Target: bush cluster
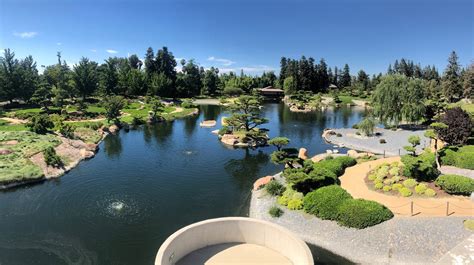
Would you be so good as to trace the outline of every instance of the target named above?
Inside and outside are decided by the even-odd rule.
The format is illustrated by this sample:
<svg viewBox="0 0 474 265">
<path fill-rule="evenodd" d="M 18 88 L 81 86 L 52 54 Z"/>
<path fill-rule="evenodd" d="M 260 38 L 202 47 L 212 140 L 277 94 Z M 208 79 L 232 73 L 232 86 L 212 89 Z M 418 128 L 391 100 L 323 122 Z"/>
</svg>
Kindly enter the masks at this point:
<svg viewBox="0 0 474 265">
<path fill-rule="evenodd" d="M 344 173 L 345 168 L 352 166 L 356 164 L 356 160 L 347 156 L 343 156 L 335 158 L 329 158 L 319 162 L 315 163 L 310 160 L 306 160 L 301 168 L 296 169 L 294 168 L 288 168 L 284 170 L 283 175 L 291 186 L 296 190 L 305 194 L 321 187 L 340 183 L 339 182 L 338 177 Z"/>
<path fill-rule="evenodd" d="M 50 166 L 56 167 L 60 167 L 62 165 L 62 161 L 61 159 L 56 153 L 55 149 L 52 147 L 47 147 L 43 152 L 45 163 Z"/>
<path fill-rule="evenodd" d="M 322 219 L 329 220 L 335 220 L 341 225 L 360 229 L 375 225 L 387 220 L 393 217 L 393 213 L 384 206 L 376 202 L 357 199 L 353 199 L 352 196 L 339 186 L 335 185 L 324 187 L 307 194 L 304 199 L 304 210 L 308 213 L 312 214 Z"/>
<path fill-rule="evenodd" d="M 437 178 L 435 182 L 437 186 L 446 191 L 447 193 L 452 194 L 465 195 L 469 196 L 473 191 L 474 193 L 474 180 L 470 178 L 462 176 L 454 175 L 442 175 Z"/>
<path fill-rule="evenodd" d="M 440 172 L 436 167 L 435 154 L 428 152 L 424 152 L 422 155 L 416 156 L 406 155 L 402 156 L 401 160 L 404 165 L 404 169 L 403 172 L 404 176 L 414 178 L 420 181 L 431 181 L 437 178 Z"/>
<path fill-rule="evenodd" d="M 277 218 L 281 216 L 283 214 L 283 210 L 282 210 L 278 207 L 276 206 L 274 206 L 270 208 L 269 211 L 270 216 L 274 217 L 272 218 Z"/>
<path fill-rule="evenodd" d="M 279 204 L 285 206 L 292 210 L 298 210 L 303 208 L 303 194 L 294 190 L 290 187 L 288 186 L 281 196 L 277 198 L 278 205 Z"/>
<path fill-rule="evenodd" d="M 30 129 L 30 131 L 40 134 L 45 134 L 51 129 L 54 127 L 54 123 L 51 120 L 47 115 L 42 114 L 40 115 L 36 115 L 32 116 L 29 122 L 26 126 Z"/>
<path fill-rule="evenodd" d="M 474 170 L 474 145 L 466 145 L 468 146 L 456 147 L 450 147 L 443 149 L 440 153 L 441 161 L 443 165 L 448 165 L 457 167 L 462 168 Z"/>
</svg>

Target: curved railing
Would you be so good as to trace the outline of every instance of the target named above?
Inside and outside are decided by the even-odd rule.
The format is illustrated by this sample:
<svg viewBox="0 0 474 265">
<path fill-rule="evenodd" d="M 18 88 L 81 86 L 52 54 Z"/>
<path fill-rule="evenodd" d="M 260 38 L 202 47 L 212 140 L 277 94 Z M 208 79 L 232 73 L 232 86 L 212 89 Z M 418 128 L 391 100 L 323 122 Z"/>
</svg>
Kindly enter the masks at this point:
<svg viewBox="0 0 474 265">
<path fill-rule="evenodd" d="M 211 219 L 192 224 L 181 229 L 170 236 L 161 246 L 157 254 L 155 261 L 155 265 L 172 265 L 188 254 L 196 250 L 209 246 L 225 243 L 246 243 L 259 245 L 268 248 L 277 252 L 289 259 L 294 265 L 312 265 L 314 264 L 311 252 L 306 243 L 301 240 L 288 230 L 278 225 L 265 221 L 255 219 L 240 217 L 227 217 L 223 218 Z"/>
</svg>

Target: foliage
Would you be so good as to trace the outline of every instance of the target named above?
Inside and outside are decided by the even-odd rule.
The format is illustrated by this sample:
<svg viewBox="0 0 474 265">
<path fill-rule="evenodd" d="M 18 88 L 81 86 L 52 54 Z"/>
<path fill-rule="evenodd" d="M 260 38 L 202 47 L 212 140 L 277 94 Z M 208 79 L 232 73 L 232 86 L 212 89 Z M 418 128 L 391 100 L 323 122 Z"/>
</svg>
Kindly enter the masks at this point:
<svg viewBox="0 0 474 265">
<path fill-rule="evenodd" d="M 57 155 L 55 150 L 52 146 L 48 147 L 43 151 L 44 159 L 45 163 L 50 166 L 57 167 L 58 167 L 62 166 L 62 162 L 61 158 Z"/>
<path fill-rule="evenodd" d="M 456 147 L 449 147 L 442 149 L 440 153 L 441 159 L 443 165 L 448 165 L 457 167 L 462 168 L 474 170 L 474 145 L 466 145 L 468 146 Z"/>
<path fill-rule="evenodd" d="M 414 157 L 410 155 L 405 155 L 400 158 L 404 166 L 403 174 L 408 177 L 414 178 L 420 181 L 430 181 L 435 179 L 439 175 L 439 171 L 436 167 L 435 157 L 433 153 L 428 152 L 424 152 L 424 153 L 418 156 L 419 157 Z"/>
<path fill-rule="evenodd" d="M 280 151 L 282 147 L 288 145 L 290 141 L 288 138 L 284 137 L 276 137 L 271 139 L 267 142 L 267 143 L 276 147 L 278 151 Z"/>
<path fill-rule="evenodd" d="M 429 197 L 433 197 L 437 194 L 436 193 L 433 189 L 428 188 L 424 193 L 424 195 Z"/>
<path fill-rule="evenodd" d="M 271 217 L 276 218 L 280 217 L 283 213 L 283 209 L 282 211 L 279 207 L 275 206 L 273 206 L 269 209 L 269 213 Z"/>
<path fill-rule="evenodd" d="M 281 196 L 286 189 L 284 186 L 277 181 L 275 180 L 273 180 L 271 181 L 265 185 L 265 189 L 267 192 L 268 193 L 273 196 Z"/>
<path fill-rule="evenodd" d="M 454 108 L 448 109 L 441 119 L 441 122 L 447 125 L 449 127 L 440 128 L 436 130 L 441 140 L 445 141 L 450 145 L 461 145 L 467 142 L 468 139 L 471 134 L 472 126 L 472 122 L 471 118 L 467 112 L 458 107 Z"/>
<path fill-rule="evenodd" d="M 374 132 L 375 126 L 375 121 L 371 118 L 364 118 L 361 122 L 357 124 L 357 129 L 362 133 L 367 136 L 371 136 Z"/>
<path fill-rule="evenodd" d="M 244 92 L 241 88 L 231 87 L 227 87 L 223 89 L 223 94 L 229 96 L 239 96 L 243 94 L 244 94 Z"/>
<path fill-rule="evenodd" d="M 386 140 L 384 139 L 380 139 L 379 142 L 381 144 L 385 144 L 386 142 Z"/>
<path fill-rule="evenodd" d="M 97 68 L 98 66 L 96 62 L 91 61 L 88 59 L 83 57 L 75 67 L 74 65 L 74 79 L 76 88 L 83 98 L 84 99 L 98 89 L 98 85 L 97 87 L 98 81 Z"/>
<path fill-rule="evenodd" d="M 388 192 L 392 190 L 392 187 L 390 186 L 383 186 L 383 190 L 384 192 Z"/>
<path fill-rule="evenodd" d="M 276 164 L 283 164 L 290 168 L 294 168 L 294 164 L 300 164 L 302 159 L 298 158 L 298 150 L 294 148 L 283 148 L 282 150 L 278 151 L 274 151 L 271 155 L 271 161 Z"/>
<path fill-rule="evenodd" d="M 104 105 L 106 113 L 105 114 L 107 121 L 114 121 L 115 123 L 119 123 L 118 118 L 120 117 L 122 108 L 124 107 L 125 103 L 122 97 L 118 96 L 113 96 L 105 99 L 105 103 Z"/>
<path fill-rule="evenodd" d="M 289 207 L 291 205 L 292 208 L 297 207 L 297 206 L 302 204 L 303 196 L 303 194 L 294 190 L 289 186 L 287 186 L 286 189 L 281 196 L 277 198 L 277 200 L 278 204 Z"/>
<path fill-rule="evenodd" d="M 473 191 L 474 193 L 474 179 L 467 177 L 456 175 L 442 175 L 437 178 L 435 182 L 437 186 L 441 187 L 445 191 L 450 194 L 456 194 L 469 196 Z"/>
<path fill-rule="evenodd" d="M 286 77 L 283 82 L 283 88 L 285 92 L 285 94 L 290 95 L 291 95 L 297 92 L 297 84 L 294 78 L 295 77 L 290 76 L 288 77 Z"/>
<path fill-rule="evenodd" d="M 444 73 L 442 80 L 442 91 L 444 96 L 449 102 L 453 102 L 458 99 L 462 97 L 463 91 L 461 81 L 461 69 L 459 65 L 458 58 L 457 54 L 453 51 L 450 55 L 448 61 L 448 65 Z"/>
<path fill-rule="evenodd" d="M 421 184 L 416 185 L 415 190 L 416 193 L 421 195 L 424 194 L 427 189 L 427 185 L 423 183 L 419 183 Z"/>
<path fill-rule="evenodd" d="M 241 96 L 237 99 L 229 107 L 232 113 L 232 115 L 228 118 L 226 120 L 228 127 L 232 128 L 233 131 L 238 130 L 244 130 L 248 132 L 259 126 L 268 122 L 268 120 L 260 117 L 260 99 L 254 96 L 246 96 Z"/>
<path fill-rule="evenodd" d="M 394 216 L 392 212 L 384 206 L 376 202 L 360 199 L 350 199 L 345 201 L 338 207 L 338 218 L 337 220 L 340 225 L 361 229 L 375 225 L 381 223 L 390 219 Z"/>
<path fill-rule="evenodd" d="M 352 198 L 352 196 L 339 186 L 335 185 L 331 185 L 318 189 L 307 194 L 304 198 L 304 210 L 308 213 L 312 214 L 322 219 L 329 220 L 336 220 L 339 213 L 338 208 L 344 201 Z"/>
<path fill-rule="evenodd" d="M 400 195 L 404 197 L 408 197 L 412 195 L 412 191 L 408 188 L 407 187 L 403 187 L 398 190 Z"/>
<path fill-rule="evenodd" d="M 404 181 L 403 184 L 404 186 L 408 188 L 412 188 L 416 186 L 418 184 L 416 180 L 414 179 L 408 179 Z"/>
<path fill-rule="evenodd" d="M 54 127 L 54 124 L 49 117 L 49 116 L 42 114 L 38 115 L 35 115 L 32 117 L 27 125 L 30 131 L 40 134 L 45 134 L 51 129 Z"/>
</svg>

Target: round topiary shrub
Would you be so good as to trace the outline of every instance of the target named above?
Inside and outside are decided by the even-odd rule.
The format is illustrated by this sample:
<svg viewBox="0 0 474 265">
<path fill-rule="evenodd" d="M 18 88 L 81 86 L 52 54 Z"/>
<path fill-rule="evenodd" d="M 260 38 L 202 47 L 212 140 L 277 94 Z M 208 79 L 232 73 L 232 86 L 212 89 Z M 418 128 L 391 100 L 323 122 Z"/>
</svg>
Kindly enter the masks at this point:
<svg viewBox="0 0 474 265">
<path fill-rule="evenodd" d="M 372 173 L 368 175 L 368 179 L 372 181 L 376 179 L 377 176 L 373 173 Z"/>
<path fill-rule="evenodd" d="M 398 176 L 399 174 L 400 169 L 397 167 L 392 167 L 391 169 L 390 167 L 389 174 L 393 176 Z"/>
<path fill-rule="evenodd" d="M 442 175 L 437 178 L 435 182 L 437 186 L 441 187 L 441 189 L 445 190 L 447 193 L 452 194 L 464 195 L 469 196 L 473 191 L 474 193 L 474 179 L 469 178 L 467 177 L 456 175 Z"/>
<path fill-rule="evenodd" d="M 373 186 L 377 189 L 382 189 L 384 185 L 382 184 L 384 183 L 378 183 Z"/>
<path fill-rule="evenodd" d="M 338 218 L 337 220 L 339 224 L 344 226 L 362 229 L 368 227 L 381 223 L 390 219 L 393 217 L 393 213 L 383 205 L 376 202 L 362 199 L 347 199 L 339 206 L 338 211 Z"/>
<path fill-rule="evenodd" d="M 290 201 L 296 199 L 300 199 L 300 201 L 303 197 L 303 194 L 292 189 L 288 186 L 281 196 L 277 198 L 277 203 L 284 206 L 287 206 Z"/>
<path fill-rule="evenodd" d="M 436 194 L 436 192 L 432 189 L 429 188 L 425 190 L 424 195 L 430 197 L 434 197 Z"/>
<path fill-rule="evenodd" d="M 391 179 L 386 179 L 382 182 L 386 185 L 390 185 L 393 184 L 393 180 Z"/>
<path fill-rule="evenodd" d="M 408 197 L 412 195 L 412 191 L 409 189 L 405 187 L 403 187 L 399 189 L 399 191 L 400 195 L 404 197 Z"/>
<path fill-rule="evenodd" d="M 282 211 L 279 207 L 276 206 L 274 206 L 270 208 L 269 211 L 270 216 L 272 216 L 274 218 L 280 217 L 283 213 L 283 209 Z"/>
<path fill-rule="evenodd" d="M 391 178 L 392 182 L 394 183 L 399 182 L 401 178 L 399 176 L 395 176 Z"/>
<path fill-rule="evenodd" d="M 416 193 L 422 195 L 420 194 L 424 194 L 424 193 L 427 189 L 427 188 L 426 184 L 422 183 L 418 184 L 415 188 L 415 191 Z"/>
<path fill-rule="evenodd" d="M 386 140 L 384 139 L 380 139 L 379 142 L 381 144 L 385 144 L 386 142 Z"/>
<path fill-rule="evenodd" d="M 417 185 L 417 181 L 414 179 L 408 179 L 404 181 L 403 180 L 403 185 L 408 188 L 412 188 Z"/>
<path fill-rule="evenodd" d="M 387 192 L 391 191 L 392 187 L 391 189 L 391 186 L 384 186 L 383 189 L 384 192 Z"/>
<path fill-rule="evenodd" d="M 299 210 L 303 208 L 303 198 L 292 198 L 288 203 L 287 208 L 291 210 Z"/>
<path fill-rule="evenodd" d="M 396 183 L 392 185 L 392 190 L 397 190 L 397 191 L 402 188 L 403 188 L 403 185 L 399 183 Z"/>
<path fill-rule="evenodd" d="M 338 215 L 338 207 L 343 201 L 353 198 L 349 193 L 339 186 L 335 185 L 326 186 L 309 193 L 305 196 L 303 201 L 303 205 L 305 212 L 312 214 L 322 219 L 335 220 Z"/>
</svg>

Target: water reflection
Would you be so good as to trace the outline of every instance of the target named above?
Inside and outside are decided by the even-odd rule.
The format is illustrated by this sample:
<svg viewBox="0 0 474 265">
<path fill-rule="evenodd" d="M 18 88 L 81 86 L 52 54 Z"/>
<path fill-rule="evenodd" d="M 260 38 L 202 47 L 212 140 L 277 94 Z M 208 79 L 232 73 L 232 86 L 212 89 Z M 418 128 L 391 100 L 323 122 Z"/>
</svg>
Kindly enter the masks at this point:
<svg viewBox="0 0 474 265">
<path fill-rule="evenodd" d="M 204 120 L 216 120 L 218 116 L 221 112 L 221 107 L 217 106 L 209 105 L 202 105 L 198 108 L 200 108 L 200 112 L 202 112 Z"/>
<path fill-rule="evenodd" d="M 188 137 L 191 136 L 196 128 L 197 122 L 199 118 L 199 115 L 193 115 L 183 119 L 184 123 L 184 130 L 186 134 Z"/>
<path fill-rule="evenodd" d="M 143 136 L 146 143 L 151 143 L 153 139 L 154 140 L 155 140 L 158 145 L 162 145 L 166 143 L 169 139 L 173 132 L 173 129 L 174 121 L 169 121 L 171 122 L 162 122 L 155 125 L 144 125 L 143 130 Z"/>
<path fill-rule="evenodd" d="M 106 155 L 110 158 L 118 158 L 122 152 L 122 140 L 120 136 L 119 135 L 109 134 L 104 140 L 104 151 Z"/>
<path fill-rule="evenodd" d="M 269 159 L 269 155 L 261 150 L 255 151 L 249 149 L 245 149 L 241 151 L 244 153 L 244 157 L 240 159 L 229 159 L 224 166 L 225 171 L 235 178 L 237 180 L 239 187 L 247 189 L 252 182 L 248 181 L 261 177 L 257 174 L 259 173 L 261 168 L 268 163 Z"/>
</svg>

